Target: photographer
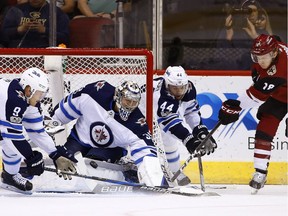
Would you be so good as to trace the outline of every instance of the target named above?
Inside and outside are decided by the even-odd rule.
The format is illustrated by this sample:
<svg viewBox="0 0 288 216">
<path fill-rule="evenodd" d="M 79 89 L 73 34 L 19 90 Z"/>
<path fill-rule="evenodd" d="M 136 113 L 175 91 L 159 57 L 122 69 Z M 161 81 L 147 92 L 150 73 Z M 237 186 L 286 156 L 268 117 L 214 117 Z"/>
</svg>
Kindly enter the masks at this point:
<svg viewBox="0 0 288 216">
<path fill-rule="evenodd" d="M 247 0 L 242 3 L 240 8 L 229 7 L 229 5 L 226 5 L 226 11 L 228 15 L 225 21 L 226 35 L 226 39 L 231 41 L 235 37 L 239 37 L 239 39 L 245 38 L 238 35 L 234 35 L 234 31 L 244 31 L 251 39 L 255 39 L 259 34 L 263 33 L 267 33 L 272 36 L 272 30 L 270 24 L 268 15 L 264 8 L 261 7 L 259 2 L 252 0 Z M 235 17 L 235 23 L 233 23 L 233 17 Z"/>
<path fill-rule="evenodd" d="M 239 49 L 236 55 L 240 55 L 240 58 L 235 60 L 234 64 L 232 63 L 228 69 L 249 70 L 252 63 L 249 52 L 253 40 L 261 34 L 266 34 L 271 35 L 273 34 L 268 15 L 264 8 L 261 7 L 260 3 L 255 0 L 244 0 L 240 6 L 231 5 L 226 3 L 223 10 L 226 14 L 225 23 L 225 29 L 221 33 L 220 38 L 223 40 L 219 40 L 218 45 L 222 48 L 234 48 Z"/>
</svg>

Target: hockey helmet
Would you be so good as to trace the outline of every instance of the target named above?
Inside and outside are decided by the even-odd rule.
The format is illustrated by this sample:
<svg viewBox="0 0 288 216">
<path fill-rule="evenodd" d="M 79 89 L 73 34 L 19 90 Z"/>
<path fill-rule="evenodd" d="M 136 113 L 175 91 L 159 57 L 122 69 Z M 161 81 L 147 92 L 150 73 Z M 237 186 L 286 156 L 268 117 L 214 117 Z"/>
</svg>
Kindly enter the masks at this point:
<svg viewBox="0 0 288 216">
<path fill-rule="evenodd" d="M 278 45 L 277 41 L 273 36 L 261 34 L 261 35 L 256 38 L 253 43 L 251 53 L 252 60 L 257 63 L 258 61 L 257 55 L 258 56 L 262 56 L 266 54 L 270 53 L 271 57 L 273 57 L 273 53 L 277 51 L 278 47 Z"/>
<path fill-rule="evenodd" d="M 117 86 L 115 90 L 115 94 L 114 98 L 116 102 L 116 105 L 119 109 L 119 113 L 120 117 L 123 121 L 127 121 L 129 116 L 133 111 L 136 107 L 137 108 L 140 102 L 141 96 L 140 89 L 137 83 L 133 81 L 124 81 L 121 85 Z"/>
<path fill-rule="evenodd" d="M 47 75 L 41 70 L 37 68 L 33 67 L 35 68 L 30 68 L 26 70 L 23 72 L 20 80 L 20 84 L 23 89 L 25 89 L 25 87 L 29 85 L 31 88 L 31 96 L 28 98 L 31 98 L 36 91 L 41 91 L 39 92 L 47 93 L 49 89 L 49 83 Z"/>
<path fill-rule="evenodd" d="M 273 36 L 261 34 L 261 35 L 257 37 L 254 41 L 252 48 L 252 54 L 257 55 L 263 55 L 268 53 L 272 51 L 274 51 L 278 48 L 278 44 L 276 39 Z"/>
<path fill-rule="evenodd" d="M 176 97 L 178 97 L 178 99 L 181 99 L 184 95 L 187 91 L 188 87 L 188 77 L 184 69 L 180 66 L 169 66 L 166 70 L 164 76 L 165 83 L 166 89 Z M 171 88 L 169 87 L 170 85 L 174 87 L 182 88 L 182 91 L 176 94 L 179 94 L 177 95 L 173 94 L 173 92 L 171 92 Z M 181 95 L 179 95 L 180 93 Z M 179 96 L 183 96 L 181 97 Z"/>
</svg>

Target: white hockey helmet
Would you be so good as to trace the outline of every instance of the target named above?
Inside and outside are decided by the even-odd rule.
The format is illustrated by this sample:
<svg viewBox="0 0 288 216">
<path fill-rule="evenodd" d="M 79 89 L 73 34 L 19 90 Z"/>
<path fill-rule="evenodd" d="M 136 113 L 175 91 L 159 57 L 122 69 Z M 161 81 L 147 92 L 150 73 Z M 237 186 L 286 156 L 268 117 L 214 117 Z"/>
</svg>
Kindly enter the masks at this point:
<svg viewBox="0 0 288 216">
<path fill-rule="evenodd" d="M 31 88 L 31 96 L 29 97 L 30 99 L 37 90 L 44 93 L 47 93 L 49 89 L 49 83 L 47 75 L 41 70 L 37 68 L 33 67 L 35 68 L 30 68 L 24 71 L 21 76 L 20 83 L 21 86 L 24 90 L 25 88 L 25 87 L 29 85 Z"/>
<path fill-rule="evenodd" d="M 166 70 L 164 76 L 165 81 L 166 85 L 166 88 L 168 85 L 179 86 L 183 86 L 188 84 L 188 77 L 183 67 L 179 66 L 169 66 Z"/>
<path fill-rule="evenodd" d="M 181 94 L 180 91 L 178 94 L 180 94 L 183 96 L 187 92 L 188 86 L 188 77 L 183 67 L 179 66 L 169 66 L 166 70 L 164 76 L 165 83 L 166 89 L 176 97 L 179 99 L 182 97 L 179 95 L 175 95 L 175 93 L 171 92 L 171 89 L 169 88 L 169 84 L 170 85 L 174 87 L 178 87 L 181 88 L 182 86 L 182 90 Z"/>
<path fill-rule="evenodd" d="M 123 121 L 127 121 L 129 116 L 133 111 L 136 107 L 137 108 L 140 102 L 141 96 L 140 89 L 137 83 L 133 81 L 124 81 L 121 85 L 117 86 L 115 90 L 115 94 L 114 98 L 116 102 L 116 104 L 119 109 L 119 113 L 120 117 Z"/>
</svg>

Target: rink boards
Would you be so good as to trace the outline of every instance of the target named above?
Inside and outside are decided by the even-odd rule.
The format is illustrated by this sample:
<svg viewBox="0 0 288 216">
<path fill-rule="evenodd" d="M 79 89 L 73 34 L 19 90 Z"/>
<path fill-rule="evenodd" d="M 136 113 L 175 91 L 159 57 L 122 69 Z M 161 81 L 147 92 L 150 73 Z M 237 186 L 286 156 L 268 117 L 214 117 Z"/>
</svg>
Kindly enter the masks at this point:
<svg viewBox="0 0 288 216">
<path fill-rule="evenodd" d="M 253 108 L 254 109 L 242 111 L 239 120 L 235 123 L 225 126 L 223 125 L 219 127 L 213 136 L 218 143 L 218 147 L 212 155 L 202 157 L 203 162 L 205 181 L 209 183 L 247 184 L 254 171 L 253 167 L 254 139 L 255 129 L 258 121 L 256 117 L 257 109 Z M 250 76 L 189 76 L 189 78 L 194 84 L 197 90 L 197 99 L 201 107 L 201 112 L 204 124 L 211 130 L 218 120 L 218 112 L 223 101 L 229 98 L 237 98 L 240 94 L 248 88 L 252 82 Z M 287 126 L 285 122 L 287 115 L 281 123 L 276 134 L 272 148 L 271 160 L 269 169 L 268 184 L 287 184 L 287 152 L 288 144 L 285 132 Z M 199 182 L 198 166 L 195 159 L 193 160 L 185 170 L 185 172 L 195 183 Z M 188 156 L 186 149 L 179 142 L 182 162 L 186 160 Z"/>
</svg>

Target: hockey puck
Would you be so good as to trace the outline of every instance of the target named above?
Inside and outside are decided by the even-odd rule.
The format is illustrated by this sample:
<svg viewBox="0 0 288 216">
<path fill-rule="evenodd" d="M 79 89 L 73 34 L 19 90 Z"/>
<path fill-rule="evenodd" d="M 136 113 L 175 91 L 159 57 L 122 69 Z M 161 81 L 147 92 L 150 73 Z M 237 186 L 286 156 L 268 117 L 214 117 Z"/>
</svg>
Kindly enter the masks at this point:
<svg viewBox="0 0 288 216">
<path fill-rule="evenodd" d="M 95 161 L 90 161 L 91 168 L 92 166 L 95 170 L 98 166 L 98 165 Z"/>
</svg>

